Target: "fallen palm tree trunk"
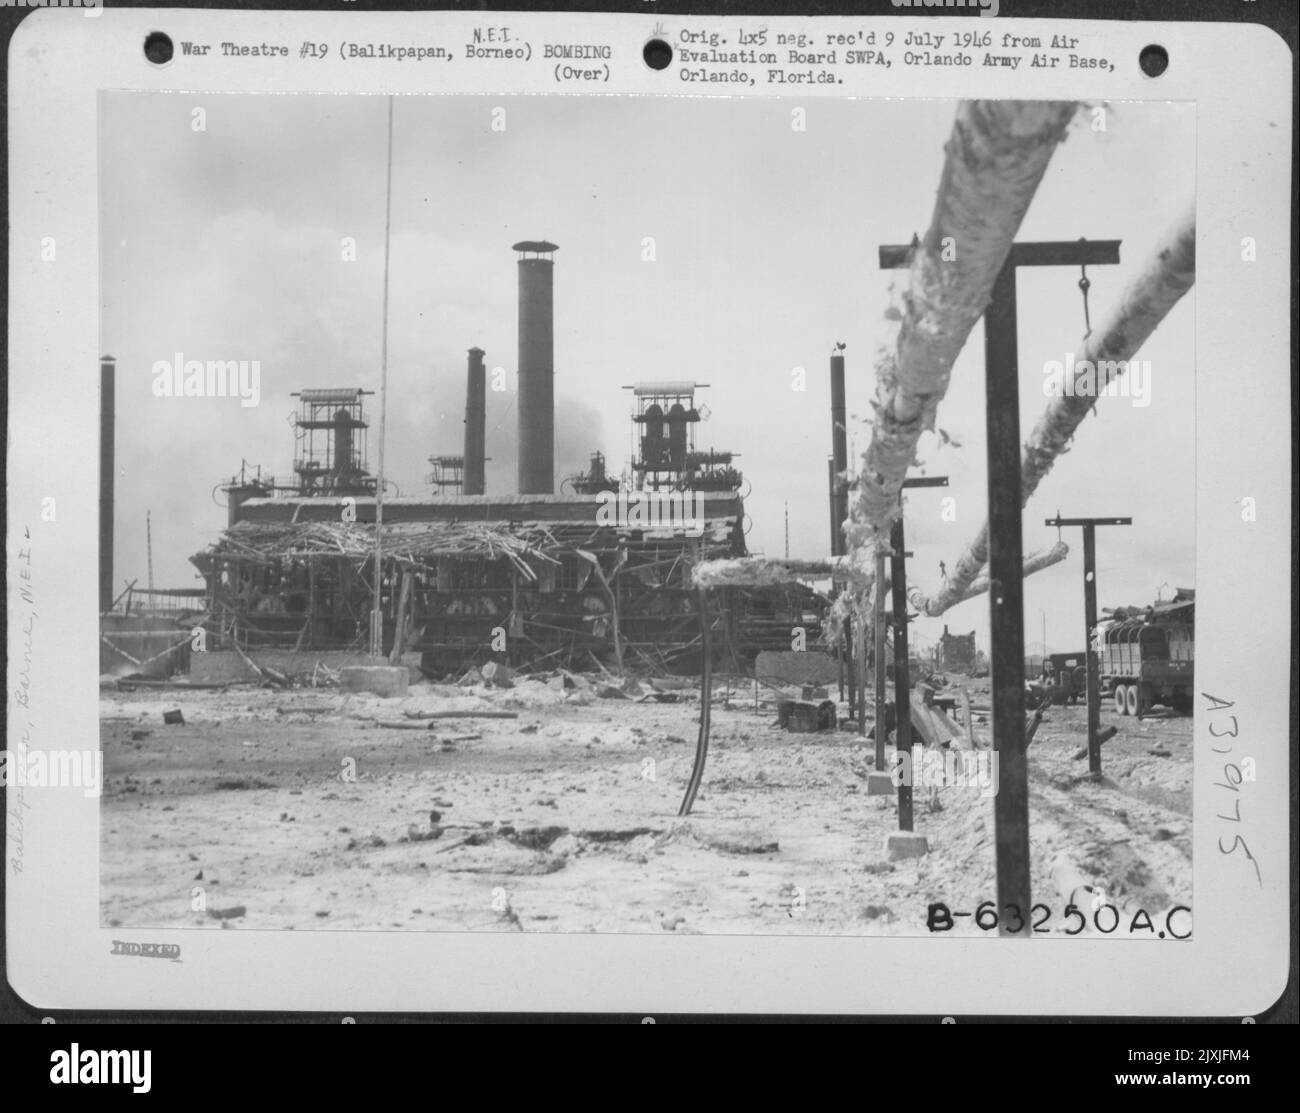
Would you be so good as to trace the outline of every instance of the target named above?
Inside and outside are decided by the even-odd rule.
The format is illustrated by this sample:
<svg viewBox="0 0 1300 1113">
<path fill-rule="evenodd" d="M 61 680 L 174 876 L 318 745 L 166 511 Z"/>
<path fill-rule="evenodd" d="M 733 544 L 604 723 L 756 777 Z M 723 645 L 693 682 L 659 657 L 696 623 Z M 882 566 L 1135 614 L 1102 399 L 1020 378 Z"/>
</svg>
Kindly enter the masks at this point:
<svg viewBox="0 0 1300 1113">
<path fill-rule="evenodd" d="M 909 281 L 886 316 L 898 322 L 896 340 L 879 357 L 872 437 L 863 459 L 849 541 L 854 548 L 870 548 L 874 534 L 898 516 L 900 491 L 922 431 L 933 428 L 938 405 L 945 395 L 953 365 L 991 298 L 993 286 L 1051 157 L 1077 108 L 1073 101 L 964 101 L 958 106 L 930 226 L 916 245 L 910 263 Z"/>
<path fill-rule="evenodd" d="M 1101 326 L 1086 338 L 1074 367 L 1068 369 L 1061 396 L 1054 397 L 1035 426 L 1022 454 L 1022 505 L 1026 504 L 1059 456 L 1065 453 L 1078 427 L 1109 384 L 1125 373 L 1131 360 L 1165 316 L 1195 282 L 1195 213 L 1189 208 L 1163 238 L 1156 253 L 1125 290 L 1118 304 Z M 930 598 L 917 591 L 908 592 L 911 604 L 926 616 L 935 617 L 970 596 L 965 593 L 988 560 L 988 528 L 987 521 L 957 562 L 941 590 Z"/>
<path fill-rule="evenodd" d="M 1023 576 L 1027 577 L 1046 568 L 1061 562 L 1068 556 L 1069 548 L 1064 542 L 1057 541 L 1050 549 L 1028 556 L 1023 563 Z M 957 601 L 962 602 L 985 593 L 989 590 L 989 582 L 987 576 L 981 575 L 968 586 Z M 918 607 L 915 599 L 909 592 L 909 601 L 913 606 Z"/>
<path fill-rule="evenodd" d="M 694 566 L 691 573 L 693 586 L 705 589 L 724 587 L 757 587 L 792 584 L 806 580 L 827 579 L 845 580 L 868 585 L 872 577 L 843 557 L 813 560 L 754 556 L 704 561 Z"/>
<path fill-rule="evenodd" d="M 694 586 L 704 589 L 765 586 L 791 584 L 809 579 L 842 578 L 855 588 L 870 589 L 874 583 L 874 574 L 851 563 L 847 557 L 836 557 L 825 560 L 794 560 L 785 558 L 747 557 L 702 562 L 694 567 L 692 574 Z M 1024 575 L 1028 576 L 1065 559 L 1070 549 L 1064 542 L 1057 542 L 1050 549 L 1030 555 L 1024 562 Z M 981 577 L 968 585 L 959 602 L 988 591 L 988 578 Z M 890 577 L 885 575 L 885 586 L 890 586 Z"/>
</svg>

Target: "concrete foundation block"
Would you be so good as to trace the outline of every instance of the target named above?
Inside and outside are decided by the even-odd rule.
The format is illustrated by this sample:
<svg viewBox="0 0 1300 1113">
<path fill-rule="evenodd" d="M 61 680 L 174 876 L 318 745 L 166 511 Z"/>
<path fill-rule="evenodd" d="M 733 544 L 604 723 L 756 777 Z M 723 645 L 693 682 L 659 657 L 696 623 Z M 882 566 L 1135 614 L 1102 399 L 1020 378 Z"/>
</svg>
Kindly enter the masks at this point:
<svg viewBox="0 0 1300 1113">
<path fill-rule="evenodd" d="M 881 772 L 868 773 L 867 782 L 867 796 L 888 795 L 893 795 L 898 791 L 890 774 Z"/>
<path fill-rule="evenodd" d="M 918 858 L 929 852 L 928 842 L 925 836 L 914 832 L 896 831 L 887 836 L 885 846 L 886 857 L 891 861 L 907 858 Z"/>
<path fill-rule="evenodd" d="M 368 693 L 388 698 L 403 698 L 408 694 L 409 670 L 406 666 L 385 666 L 348 666 L 340 670 L 339 681 L 340 688 L 345 692 Z"/>
</svg>

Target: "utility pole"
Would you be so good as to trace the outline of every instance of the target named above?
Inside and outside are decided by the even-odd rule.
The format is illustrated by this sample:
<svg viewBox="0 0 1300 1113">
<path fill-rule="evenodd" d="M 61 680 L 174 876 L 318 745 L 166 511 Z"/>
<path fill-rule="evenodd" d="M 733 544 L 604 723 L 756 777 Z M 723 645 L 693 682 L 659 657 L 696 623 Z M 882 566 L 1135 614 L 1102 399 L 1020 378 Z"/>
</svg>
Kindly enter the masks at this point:
<svg viewBox="0 0 1300 1113">
<path fill-rule="evenodd" d="M 910 763 L 911 755 L 910 681 L 908 655 L 906 576 L 906 558 L 911 555 L 905 548 L 904 522 L 900 504 L 900 513 L 894 521 L 891 533 L 891 582 L 893 602 L 895 707 L 896 720 L 895 727 L 896 758 L 903 754 Z M 913 807 L 911 778 L 904 778 L 898 787 L 898 814 L 899 830 L 909 832 L 913 830 Z M 948 477 L 908 477 L 902 482 L 903 489 L 948 486 Z M 917 771 L 912 767 L 913 777 Z"/>
<path fill-rule="evenodd" d="M 845 478 L 848 462 L 844 344 L 836 343 L 829 362 L 831 401 L 832 449 L 830 468 L 831 556 L 844 555 L 847 551 L 847 543 L 842 529 L 848 517 L 848 486 Z M 841 672 L 847 672 L 849 715 L 857 717 L 860 732 L 865 730 L 865 694 L 862 689 L 859 654 L 865 654 L 865 645 L 855 645 L 851 619 L 845 619 L 843 626 L 843 650 Z"/>
<path fill-rule="evenodd" d="M 874 651 L 875 671 L 874 683 L 875 691 L 875 772 L 885 772 L 886 762 L 885 742 L 886 700 L 886 629 L 885 548 L 878 545 L 875 551 L 874 631 L 875 639 Z"/>
<path fill-rule="evenodd" d="M 379 658 L 383 656 L 382 627 L 382 586 L 383 582 L 382 551 L 383 508 L 385 474 L 385 447 L 388 359 L 389 278 L 390 271 L 393 121 L 394 101 L 390 94 L 387 107 L 387 162 L 382 307 L 381 351 L 380 418 L 378 437 L 378 458 L 375 502 L 374 543 L 374 582 L 370 630 L 370 657 Z"/>
<path fill-rule="evenodd" d="M 1016 274 L 1019 267 L 1104 265 L 1119 263 L 1119 241 L 1082 240 L 1013 244 L 994 282 L 989 303 L 984 311 L 989 561 L 988 568 L 991 625 L 992 735 L 999 762 L 999 790 L 994 801 L 998 904 L 1002 934 L 1012 934 L 1005 925 L 1014 918 L 1008 906 L 1014 906 L 1023 919 L 1031 905 L 1030 888 L 1028 785 L 1025 737 L 1023 563 Z M 910 266 L 912 245 L 881 246 L 880 265 L 886 269 Z M 1028 933 L 1018 932 L 1016 938 L 1029 938 Z"/>
<path fill-rule="evenodd" d="M 1058 511 L 1057 517 L 1045 520 L 1045 525 L 1058 527 L 1077 526 L 1083 528 L 1084 554 L 1085 644 L 1089 771 L 1095 777 L 1101 774 L 1100 705 L 1097 655 L 1093 647 L 1093 634 L 1097 621 L 1096 573 L 1095 564 L 1095 530 L 1097 526 L 1127 526 L 1133 524 L 1130 517 L 1086 518 L 1061 518 Z"/>
</svg>

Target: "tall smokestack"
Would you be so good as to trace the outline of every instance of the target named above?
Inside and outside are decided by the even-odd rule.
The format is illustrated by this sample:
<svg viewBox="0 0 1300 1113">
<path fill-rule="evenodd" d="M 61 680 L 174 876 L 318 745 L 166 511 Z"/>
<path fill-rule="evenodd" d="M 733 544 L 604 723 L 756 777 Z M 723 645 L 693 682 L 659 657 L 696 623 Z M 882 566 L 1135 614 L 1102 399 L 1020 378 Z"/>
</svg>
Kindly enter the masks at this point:
<svg viewBox="0 0 1300 1113">
<path fill-rule="evenodd" d="M 115 460 L 115 358 L 107 355 L 101 358 L 100 488 L 99 497 L 99 587 L 100 613 L 110 611 L 113 601 L 114 480 Z"/>
<path fill-rule="evenodd" d="M 464 445 L 463 493 L 469 495 L 481 495 L 485 493 L 485 397 L 486 387 L 484 353 L 482 349 L 475 347 L 468 350 L 468 359 Z"/>
<path fill-rule="evenodd" d="M 545 241 L 523 241 L 512 246 L 519 254 L 518 265 L 518 489 L 520 494 L 554 494 L 554 372 L 553 349 L 553 253 L 558 246 Z"/>
<path fill-rule="evenodd" d="M 847 483 L 842 477 L 848 467 L 845 388 L 845 358 L 838 349 L 830 359 L 833 466 L 836 476 L 832 505 L 833 509 L 832 528 L 833 544 L 832 555 L 844 555 L 847 551 L 847 544 L 843 534 L 842 526 L 848 516 L 848 492 Z"/>
</svg>

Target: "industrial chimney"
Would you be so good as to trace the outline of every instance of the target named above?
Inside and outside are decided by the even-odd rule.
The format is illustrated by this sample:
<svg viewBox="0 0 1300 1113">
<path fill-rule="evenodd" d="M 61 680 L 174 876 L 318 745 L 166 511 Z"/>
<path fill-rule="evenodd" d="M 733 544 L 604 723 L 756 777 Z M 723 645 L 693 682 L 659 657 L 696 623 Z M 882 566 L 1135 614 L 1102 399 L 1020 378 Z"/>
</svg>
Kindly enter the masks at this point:
<svg viewBox="0 0 1300 1113">
<path fill-rule="evenodd" d="M 518 489 L 520 494 L 554 494 L 554 373 L 553 350 L 553 254 L 558 245 L 544 241 L 522 241 L 512 246 L 518 253 Z"/>
<path fill-rule="evenodd" d="M 464 448 L 463 493 L 469 495 L 481 495 L 485 493 L 485 399 L 486 387 L 484 353 L 482 349 L 475 347 L 468 350 L 468 359 Z M 522 301 L 522 274 L 521 270 L 521 305 Z"/>
<path fill-rule="evenodd" d="M 99 590 L 100 612 L 105 613 L 111 609 L 113 601 L 114 483 L 115 457 L 115 357 L 106 355 L 101 358 L 101 403 L 99 501 Z"/>
</svg>

